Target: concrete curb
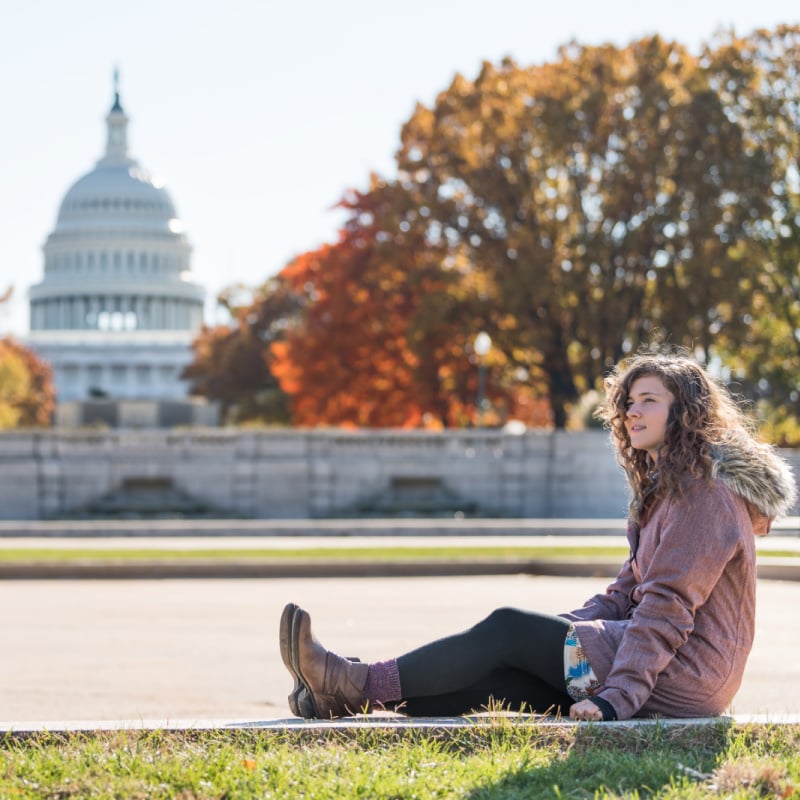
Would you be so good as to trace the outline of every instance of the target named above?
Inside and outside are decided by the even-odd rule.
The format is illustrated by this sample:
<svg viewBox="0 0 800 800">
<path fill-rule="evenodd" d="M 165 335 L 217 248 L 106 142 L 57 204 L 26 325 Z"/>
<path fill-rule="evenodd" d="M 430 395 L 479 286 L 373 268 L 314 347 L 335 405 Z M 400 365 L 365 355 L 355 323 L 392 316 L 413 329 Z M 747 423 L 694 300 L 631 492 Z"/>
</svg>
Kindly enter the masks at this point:
<svg viewBox="0 0 800 800">
<path fill-rule="evenodd" d="M 390 561 L 383 562 L 335 561 L 262 561 L 252 560 L 230 561 L 196 560 L 112 561 L 99 560 L 90 562 L 54 563 L 21 562 L 0 564 L 0 580 L 96 579 L 168 579 L 309 578 L 414 577 L 532 574 L 586 577 L 614 577 L 619 569 L 620 560 L 600 560 L 590 563 L 559 560 L 523 561 L 485 561 L 481 560 L 445 561 Z"/>
<path fill-rule="evenodd" d="M 259 578 L 269 579 L 310 578 L 439 577 L 522 574 L 561 577 L 615 577 L 621 564 L 620 559 L 597 558 L 590 561 L 575 559 L 549 559 L 504 561 L 468 559 L 457 561 L 340 561 L 263 561 L 242 559 L 234 561 L 194 560 L 113 561 L 108 560 L 62 563 L 30 562 L 0 563 L 0 580 L 88 580 L 230 579 Z M 758 557 L 758 579 L 800 581 L 800 558 Z"/>
</svg>

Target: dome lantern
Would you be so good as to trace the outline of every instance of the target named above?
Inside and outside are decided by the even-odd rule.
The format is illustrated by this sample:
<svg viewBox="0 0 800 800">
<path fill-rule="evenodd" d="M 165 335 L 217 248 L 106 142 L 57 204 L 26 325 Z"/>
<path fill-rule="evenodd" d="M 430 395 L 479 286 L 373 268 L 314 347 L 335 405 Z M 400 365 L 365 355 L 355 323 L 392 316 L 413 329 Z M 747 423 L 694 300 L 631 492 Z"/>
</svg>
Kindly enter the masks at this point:
<svg viewBox="0 0 800 800">
<path fill-rule="evenodd" d="M 115 69 L 114 76 L 114 102 L 110 111 L 106 118 L 107 128 L 107 143 L 105 155 L 97 164 L 129 164 L 134 162 L 128 158 L 127 129 L 129 119 L 125 114 L 120 101 L 119 82 L 119 72 Z"/>
</svg>

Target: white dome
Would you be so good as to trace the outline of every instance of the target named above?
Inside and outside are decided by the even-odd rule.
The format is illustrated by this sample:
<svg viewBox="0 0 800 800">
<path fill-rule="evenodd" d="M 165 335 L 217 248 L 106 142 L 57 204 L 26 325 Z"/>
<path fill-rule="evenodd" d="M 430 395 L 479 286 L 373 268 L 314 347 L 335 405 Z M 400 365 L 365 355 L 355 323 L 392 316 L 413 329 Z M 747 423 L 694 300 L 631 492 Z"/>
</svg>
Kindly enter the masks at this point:
<svg viewBox="0 0 800 800">
<path fill-rule="evenodd" d="M 55 225 L 44 246 L 44 278 L 30 289 L 31 327 L 29 343 L 53 368 L 59 402 L 82 399 L 99 390 L 111 397 L 172 399 L 185 397 L 189 386 L 180 377 L 182 369 L 192 360 L 191 342 L 203 323 L 204 288 L 192 280 L 190 270 L 190 247 L 170 195 L 159 181 L 152 178 L 127 152 L 127 119 L 116 90 L 114 103 L 106 118 L 107 140 L 105 155 L 69 188 L 61 204 Z"/>
<path fill-rule="evenodd" d="M 172 238 L 172 245 L 186 245 L 182 224 L 178 218 L 173 201 L 161 182 L 155 179 L 128 155 L 127 128 L 129 122 L 116 93 L 114 103 L 106 118 L 107 128 L 106 152 L 93 169 L 75 182 L 67 192 L 61 204 L 56 225 L 49 238 L 46 249 L 56 247 L 61 242 L 74 243 L 81 238 L 86 239 L 153 236 L 153 241 L 157 241 L 165 235 Z"/>
<path fill-rule="evenodd" d="M 30 288 L 31 330 L 118 332 L 166 330 L 193 333 L 201 327 L 205 294 L 203 288 L 192 280 L 190 269 L 191 248 L 168 191 L 128 154 L 127 131 L 129 121 L 115 92 L 114 103 L 106 118 L 107 140 L 105 153 L 92 170 L 80 177 L 68 190 L 60 206 L 56 224 L 44 246 L 44 280 Z"/>
<path fill-rule="evenodd" d="M 181 233 L 182 227 L 171 198 L 165 188 L 134 162 L 110 164 L 101 161 L 93 170 L 80 178 L 67 192 L 61 204 L 53 234 L 88 232 L 113 228 L 129 232 L 136 230 L 157 233 Z"/>
</svg>

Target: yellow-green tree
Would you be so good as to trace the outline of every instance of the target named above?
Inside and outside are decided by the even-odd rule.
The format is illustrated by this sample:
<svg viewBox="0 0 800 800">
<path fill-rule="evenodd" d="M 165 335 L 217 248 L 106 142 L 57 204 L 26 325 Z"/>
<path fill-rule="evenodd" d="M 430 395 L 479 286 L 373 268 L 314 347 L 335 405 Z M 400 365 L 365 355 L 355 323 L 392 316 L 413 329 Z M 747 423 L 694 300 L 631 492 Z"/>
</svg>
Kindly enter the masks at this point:
<svg viewBox="0 0 800 800">
<path fill-rule="evenodd" d="M 20 403 L 30 390 L 30 378 L 23 359 L 11 349 L 6 346 L 5 342 L 0 342 L 0 429 L 16 428 L 22 415 Z"/>
<path fill-rule="evenodd" d="M 0 339 L 0 429 L 43 426 L 50 424 L 55 406 L 55 393 L 50 368 L 31 351 L 11 338 Z"/>
<path fill-rule="evenodd" d="M 709 349 L 723 326 L 732 337 L 741 320 L 724 317 L 720 310 L 743 302 L 730 249 L 747 237 L 751 215 L 764 213 L 771 180 L 763 145 L 746 146 L 741 126 L 712 84 L 715 73 L 681 46 L 652 36 L 622 48 L 569 45 L 553 63 L 522 69 L 511 61 L 485 66 L 474 82 L 458 76 L 430 109 L 420 105 L 404 128 L 398 158 L 401 182 L 428 213 L 418 221 L 434 243 L 444 242 L 469 279 L 483 287 L 484 316 L 490 320 L 492 337 L 511 363 L 541 378 L 554 410 L 555 425 L 564 425 L 568 406 L 625 352 L 650 338 L 658 327 L 675 340 Z"/>
<path fill-rule="evenodd" d="M 800 87 L 796 65 L 800 64 L 800 27 L 781 26 L 774 31 L 757 31 L 745 38 L 724 34 L 704 56 L 716 73 L 715 84 L 732 116 L 741 122 L 746 148 L 760 152 L 772 177 L 765 205 L 750 217 L 748 239 L 733 251 L 740 268 L 743 290 L 752 300 L 727 312 L 743 322 L 740 336 L 721 336 L 718 349 L 735 385 L 757 405 L 771 438 L 780 444 L 800 446 Z"/>
</svg>

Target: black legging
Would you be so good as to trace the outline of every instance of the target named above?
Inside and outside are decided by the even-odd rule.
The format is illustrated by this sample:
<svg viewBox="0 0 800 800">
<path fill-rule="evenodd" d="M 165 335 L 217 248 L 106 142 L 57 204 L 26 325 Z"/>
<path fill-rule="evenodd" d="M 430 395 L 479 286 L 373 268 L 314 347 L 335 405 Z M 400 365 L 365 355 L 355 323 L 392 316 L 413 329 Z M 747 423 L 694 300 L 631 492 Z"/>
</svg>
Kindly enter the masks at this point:
<svg viewBox="0 0 800 800">
<path fill-rule="evenodd" d="M 403 700 L 396 709 L 413 716 L 451 716 L 485 708 L 493 702 L 502 704 L 504 708 L 542 713 L 566 713 L 573 701 L 566 692 L 563 658 L 564 643 L 570 622 L 559 617 L 501 607 L 468 631 L 432 642 L 397 658 Z"/>
</svg>

